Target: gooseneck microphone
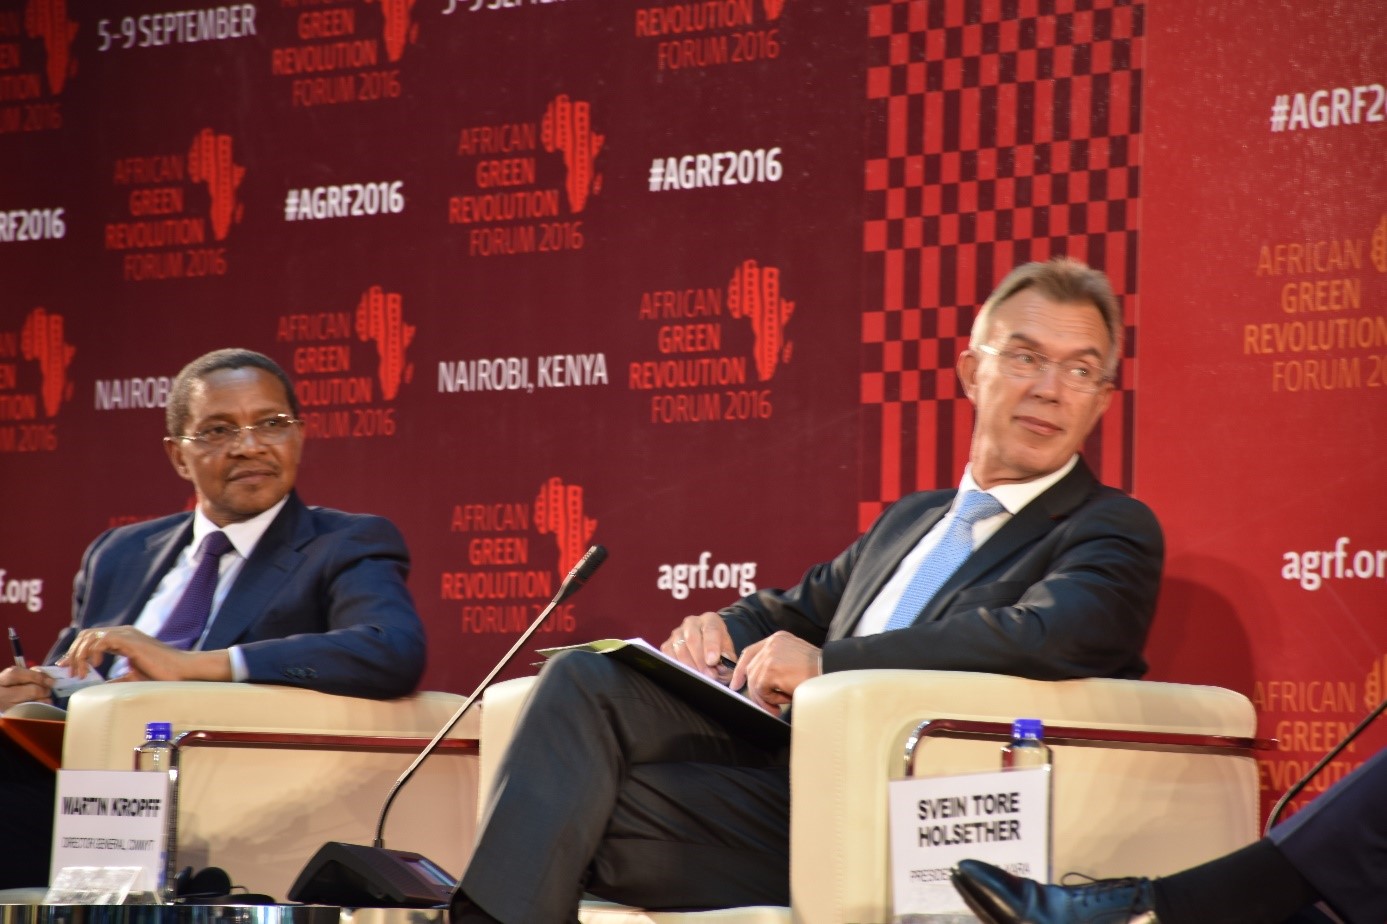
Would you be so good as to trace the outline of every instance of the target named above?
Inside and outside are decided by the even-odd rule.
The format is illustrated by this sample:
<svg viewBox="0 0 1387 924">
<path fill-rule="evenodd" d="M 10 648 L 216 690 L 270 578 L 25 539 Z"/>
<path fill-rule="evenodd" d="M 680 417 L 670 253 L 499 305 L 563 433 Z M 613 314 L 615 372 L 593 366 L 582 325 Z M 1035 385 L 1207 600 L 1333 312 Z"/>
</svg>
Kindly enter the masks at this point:
<svg viewBox="0 0 1387 924">
<path fill-rule="evenodd" d="M 395 782 L 382 807 L 373 843 L 374 847 L 384 847 L 383 832 L 388 812 L 400 790 L 420 765 L 436 748 L 485 689 L 543 623 L 557 605 L 579 590 L 607 558 L 607 550 L 601 545 L 593 545 L 566 576 L 555 596 L 446 723 Z"/>
<path fill-rule="evenodd" d="M 1334 747 L 1327 753 L 1303 776 L 1288 789 L 1273 807 L 1264 827 L 1263 836 L 1266 836 L 1279 821 L 1282 814 L 1292 800 L 1296 796 L 1340 753 L 1387 709 L 1386 698 L 1371 711 Z"/>
<path fill-rule="evenodd" d="M 388 813 L 401 789 L 425 759 L 429 757 L 498 674 L 503 670 L 559 604 L 579 590 L 607 558 L 607 551 L 601 544 L 591 546 L 560 584 L 557 593 L 393 784 L 381 809 L 372 846 L 329 842 L 314 855 L 292 886 L 287 896 L 294 902 L 352 907 L 429 907 L 446 903 L 457 882 L 447 873 L 419 854 L 384 848 L 383 833 Z"/>
</svg>

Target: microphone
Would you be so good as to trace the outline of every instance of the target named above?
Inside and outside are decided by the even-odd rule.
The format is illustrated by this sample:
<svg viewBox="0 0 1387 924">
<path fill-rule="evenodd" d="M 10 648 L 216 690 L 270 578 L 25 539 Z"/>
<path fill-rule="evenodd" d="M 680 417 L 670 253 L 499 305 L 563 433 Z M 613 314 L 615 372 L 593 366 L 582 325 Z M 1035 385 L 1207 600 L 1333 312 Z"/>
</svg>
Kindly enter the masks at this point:
<svg viewBox="0 0 1387 924">
<path fill-rule="evenodd" d="M 1320 759 L 1311 769 L 1287 790 L 1274 806 L 1264 827 L 1263 837 L 1279 822 L 1281 815 L 1293 798 L 1297 795 L 1340 753 L 1363 731 L 1379 717 L 1387 707 L 1386 698 L 1370 712 L 1333 748 Z"/>
<path fill-rule="evenodd" d="M 547 608 L 525 634 L 524 639 L 528 637 L 538 623 L 558 604 L 581 589 L 606 559 L 608 554 L 604 546 L 597 544 L 590 547 L 570 571 L 561 584 L 558 592 Z M 507 657 L 514 653 L 513 650 Z"/>
<path fill-rule="evenodd" d="M 430 907 L 447 903 L 458 880 L 419 854 L 384 848 L 383 832 L 389 810 L 402 788 L 426 758 L 431 755 L 453 727 L 561 602 L 580 590 L 607 558 L 605 546 L 593 544 L 565 577 L 553 598 L 392 785 L 380 813 L 372 846 L 330 842 L 321 847 L 295 881 L 288 894 L 291 901 L 307 904 L 335 905 L 341 907 Z"/>
</svg>

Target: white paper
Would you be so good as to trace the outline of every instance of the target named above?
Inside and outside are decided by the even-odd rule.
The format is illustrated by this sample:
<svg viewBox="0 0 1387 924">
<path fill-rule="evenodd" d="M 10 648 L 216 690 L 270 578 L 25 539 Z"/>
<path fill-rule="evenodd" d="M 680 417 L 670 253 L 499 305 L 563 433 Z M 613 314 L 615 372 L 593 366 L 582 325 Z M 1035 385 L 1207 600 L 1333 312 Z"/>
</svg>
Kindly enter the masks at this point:
<svg viewBox="0 0 1387 924">
<path fill-rule="evenodd" d="M 961 859 L 979 859 L 1028 878 L 1049 882 L 1050 875 L 1050 766 L 1036 768 L 893 780 L 888 785 L 894 916 L 966 912 L 967 907 L 950 882 L 949 872 Z"/>
<path fill-rule="evenodd" d="M 135 891 L 159 893 L 165 873 L 168 844 L 168 821 L 173 810 L 169 774 L 156 772 L 89 770 L 59 770 L 58 775 L 50 882 L 57 881 L 59 872 L 67 867 L 138 868 L 142 871 L 134 884 Z"/>
<path fill-rule="evenodd" d="M 51 665 L 40 665 L 32 669 L 45 674 L 56 680 L 52 691 L 55 696 L 66 697 L 78 690 L 87 687 L 102 684 L 106 679 L 94 670 L 89 670 L 85 677 L 79 678 L 73 676 L 69 668 L 65 666 Z"/>
</svg>

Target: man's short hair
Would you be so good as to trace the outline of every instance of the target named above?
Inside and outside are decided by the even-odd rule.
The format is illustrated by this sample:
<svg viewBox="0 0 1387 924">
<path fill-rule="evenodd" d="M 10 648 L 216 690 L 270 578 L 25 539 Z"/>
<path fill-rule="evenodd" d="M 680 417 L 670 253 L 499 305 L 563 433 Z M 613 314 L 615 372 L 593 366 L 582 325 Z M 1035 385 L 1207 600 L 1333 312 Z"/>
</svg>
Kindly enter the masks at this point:
<svg viewBox="0 0 1387 924">
<path fill-rule="evenodd" d="M 1057 257 L 1045 262 L 1032 262 L 1020 265 L 1009 273 L 987 299 L 975 317 L 970 336 L 970 346 L 976 348 L 984 343 L 988 335 L 993 313 L 997 305 L 1024 290 L 1034 288 L 1048 300 L 1063 304 L 1091 304 L 1099 311 L 1110 338 L 1111 354 L 1105 364 L 1105 372 L 1111 376 L 1115 373 L 1123 351 L 1124 327 L 1120 305 L 1105 274 L 1069 257 Z"/>
<path fill-rule="evenodd" d="M 181 436 L 189 414 L 190 395 L 194 383 L 217 371 L 253 367 L 268 372 L 280 381 L 284 388 L 293 416 L 299 417 L 300 409 L 294 389 L 286 373 L 275 361 L 263 354 L 246 349 L 230 348 L 209 352 L 187 364 L 177 375 L 171 387 L 166 410 L 166 425 L 169 436 Z"/>
</svg>

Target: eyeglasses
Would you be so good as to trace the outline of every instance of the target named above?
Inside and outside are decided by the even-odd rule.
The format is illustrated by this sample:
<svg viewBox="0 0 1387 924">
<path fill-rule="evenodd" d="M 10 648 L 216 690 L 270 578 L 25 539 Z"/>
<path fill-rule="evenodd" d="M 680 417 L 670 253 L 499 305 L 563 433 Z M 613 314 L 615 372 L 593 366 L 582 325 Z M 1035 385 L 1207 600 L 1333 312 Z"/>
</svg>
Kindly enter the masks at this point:
<svg viewBox="0 0 1387 924">
<path fill-rule="evenodd" d="M 1036 352 L 1022 349 L 1004 350 L 985 344 L 975 347 L 979 351 L 998 358 L 1004 375 L 1021 378 L 1038 378 L 1048 368 L 1055 365 L 1060 371 L 1059 381 L 1073 390 L 1091 394 L 1097 393 L 1111 380 L 1096 367 L 1083 360 L 1056 361 Z"/>
<path fill-rule="evenodd" d="M 292 417 L 287 414 L 278 414 L 245 426 L 238 426 L 230 424 L 218 424 L 207 427 L 193 434 L 168 437 L 165 439 L 199 443 L 208 449 L 221 449 L 229 447 L 244 433 L 253 435 L 259 443 L 266 445 L 277 445 L 283 443 L 293 431 L 295 426 L 304 423 L 301 419 Z"/>
</svg>

